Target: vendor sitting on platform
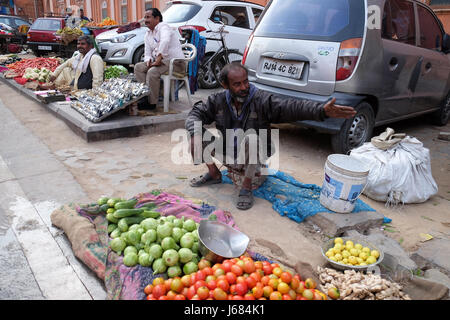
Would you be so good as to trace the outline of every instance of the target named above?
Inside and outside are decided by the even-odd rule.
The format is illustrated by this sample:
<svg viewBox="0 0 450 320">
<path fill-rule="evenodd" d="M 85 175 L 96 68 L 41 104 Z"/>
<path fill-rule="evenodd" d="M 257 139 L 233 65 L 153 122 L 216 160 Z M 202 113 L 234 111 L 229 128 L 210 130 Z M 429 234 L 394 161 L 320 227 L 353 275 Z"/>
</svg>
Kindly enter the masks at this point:
<svg viewBox="0 0 450 320">
<path fill-rule="evenodd" d="M 85 35 L 78 38 L 78 42 L 77 46 L 78 50 L 72 57 L 58 67 L 52 74 L 49 80 L 54 82 L 56 86 L 70 85 L 75 89 L 91 89 L 101 85 L 103 81 L 104 69 L 104 63 L 101 57 L 97 53 L 92 38 L 86 35 Z"/>
</svg>

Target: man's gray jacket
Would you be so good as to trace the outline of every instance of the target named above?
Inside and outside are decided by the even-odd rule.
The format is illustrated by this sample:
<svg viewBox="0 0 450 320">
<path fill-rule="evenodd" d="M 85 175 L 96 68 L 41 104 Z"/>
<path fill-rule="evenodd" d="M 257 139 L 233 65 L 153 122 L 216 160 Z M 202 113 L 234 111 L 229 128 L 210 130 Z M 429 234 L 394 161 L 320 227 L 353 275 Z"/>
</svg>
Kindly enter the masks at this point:
<svg viewBox="0 0 450 320">
<path fill-rule="evenodd" d="M 250 91 L 248 99 L 243 105 L 240 115 L 236 116 L 231 104 L 232 100 L 229 90 L 214 94 L 209 96 L 206 103 L 200 101 L 195 104 L 189 113 L 185 123 L 185 127 L 192 137 L 194 135 L 194 122 L 201 122 L 202 126 L 212 124 L 214 121 L 217 129 L 221 132 L 225 144 L 226 129 L 235 129 L 239 128 L 244 130 L 255 129 L 257 133 L 259 129 L 267 129 L 267 137 L 271 138 L 270 129 L 270 123 L 287 123 L 302 120 L 311 120 L 322 121 L 326 118 L 323 107 L 325 104 L 303 99 L 281 97 L 250 85 Z M 270 151 L 270 139 L 268 142 L 268 151 Z M 195 134 L 200 134 L 203 132 L 197 132 Z"/>
</svg>

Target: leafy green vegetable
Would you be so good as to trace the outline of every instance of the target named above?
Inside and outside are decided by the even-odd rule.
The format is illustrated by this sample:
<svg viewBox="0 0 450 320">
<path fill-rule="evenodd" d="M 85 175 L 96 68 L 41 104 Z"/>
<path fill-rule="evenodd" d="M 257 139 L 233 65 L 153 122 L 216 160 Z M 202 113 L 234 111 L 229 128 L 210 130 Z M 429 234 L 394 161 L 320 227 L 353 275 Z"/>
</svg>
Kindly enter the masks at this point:
<svg viewBox="0 0 450 320">
<path fill-rule="evenodd" d="M 123 75 L 128 75 L 128 71 L 124 66 L 120 65 L 112 65 L 114 66 L 110 66 L 105 69 L 104 78 L 106 79 L 117 78 Z"/>
</svg>

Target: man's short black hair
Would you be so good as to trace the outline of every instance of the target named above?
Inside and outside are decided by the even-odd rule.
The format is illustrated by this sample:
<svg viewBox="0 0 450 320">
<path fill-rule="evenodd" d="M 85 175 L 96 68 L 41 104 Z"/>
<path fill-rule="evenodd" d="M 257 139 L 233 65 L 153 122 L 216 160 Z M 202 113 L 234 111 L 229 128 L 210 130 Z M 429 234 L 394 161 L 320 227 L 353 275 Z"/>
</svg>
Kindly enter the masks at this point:
<svg viewBox="0 0 450 320">
<path fill-rule="evenodd" d="M 161 22 L 163 21 L 163 17 L 160 11 L 158 10 L 160 9 L 154 8 L 150 8 L 152 9 L 148 9 L 147 11 L 151 11 L 152 12 L 152 16 L 156 18 L 157 17 L 159 17 L 159 21 Z"/>
<path fill-rule="evenodd" d="M 228 75 L 231 70 L 241 69 L 245 71 L 248 76 L 248 69 L 239 62 L 237 61 L 236 61 L 226 65 L 221 71 L 219 77 L 219 81 L 220 83 L 228 85 L 229 84 L 228 79 Z"/>
<path fill-rule="evenodd" d="M 85 41 L 88 45 L 93 47 L 94 45 L 93 39 L 88 35 L 83 35 L 78 38 L 78 41 Z"/>
</svg>

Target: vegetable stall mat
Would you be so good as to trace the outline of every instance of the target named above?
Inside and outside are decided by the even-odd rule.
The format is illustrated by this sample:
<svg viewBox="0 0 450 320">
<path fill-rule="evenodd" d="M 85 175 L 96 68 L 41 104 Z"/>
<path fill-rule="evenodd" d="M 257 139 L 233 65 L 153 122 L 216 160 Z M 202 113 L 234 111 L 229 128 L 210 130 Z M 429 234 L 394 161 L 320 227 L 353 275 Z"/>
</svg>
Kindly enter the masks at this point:
<svg viewBox="0 0 450 320">
<path fill-rule="evenodd" d="M 71 243 L 75 255 L 104 282 L 107 292 L 107 300 L 142 300 L 146 298 L 144 291 L 145 286 L 153 281 L 157 276 L 167 278 L 167 274 L 159 274 L 153 275 L 153 270 L 149 267 L 144 267 L 138 264 L 134 267 L 127 267 L 122 263 L 123 258 L 110 249 L 108 245 L 110 239 L 107 232 L 107 222 L 105 214 L 90 214 L 86 208 L 93 205 L 81 205 L 70 203 L 52 212 L 51 219 L 53 225 L 63 230 Z M 168 193 L 156 191 L 149 193 L 142 193 L 132 198 L 139 200 L 135 208 L 150 202 L 155 204 L 156 208 L 152 209 L 164 216 L 173 215 L 179 218 L 190 218 L 197 222 L 208 218 L 211 214 L 215 214 L 218 220 L 238 229 L 230 213 L 215 208 L 206 204 L 199 205 L 190 200 Z M 253 259 L 272 261 L 261 255 L 248 250 L 247 252 Z"/>
</svg>

